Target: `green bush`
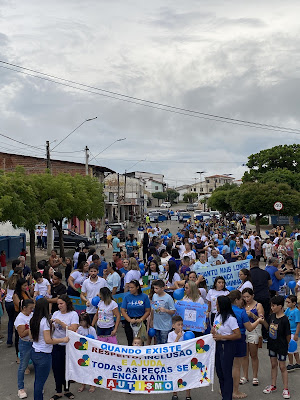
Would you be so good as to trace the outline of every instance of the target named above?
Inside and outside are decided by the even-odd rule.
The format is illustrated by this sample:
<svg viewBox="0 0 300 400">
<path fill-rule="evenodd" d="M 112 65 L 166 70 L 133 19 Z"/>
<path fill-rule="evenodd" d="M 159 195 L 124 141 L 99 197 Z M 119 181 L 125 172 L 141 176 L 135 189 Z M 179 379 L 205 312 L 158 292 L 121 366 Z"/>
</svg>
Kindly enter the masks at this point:
<svg viewBox="0 0 300 400">
<path fill-rule="evenodd" d="M 269 218 L 267 217 L 262 217 L 260 221 L 260 225 L 269 225 Z M 256 221 L 255 222 L 255 218 L 250 218 L 250 224 L 255 225 Z"/>
</svg>

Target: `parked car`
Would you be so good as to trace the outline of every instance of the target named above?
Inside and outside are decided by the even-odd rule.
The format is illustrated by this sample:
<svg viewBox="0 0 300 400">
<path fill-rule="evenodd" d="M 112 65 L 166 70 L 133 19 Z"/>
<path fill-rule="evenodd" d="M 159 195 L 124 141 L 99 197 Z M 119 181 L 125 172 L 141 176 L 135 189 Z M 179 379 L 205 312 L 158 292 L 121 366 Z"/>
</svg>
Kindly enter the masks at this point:
<svg viewBox="0 0 300 400">
<path fill-rule="evenodd" d="M 86 236 L 82 235 L 79 234 L 69 229 L 64 229 L 63 231 L 63 235 L 64 247 L 67 248 L 72 248 L 83 247 L 87 246 L 92 245 L 92 240 Z M 54 247 L 57 248 L 59 247 L 59 236 L 58 232 L 55 228 L 54 231 Z"/>
<path fill-rule="evenodd" d="M 212 217 L 217 217 L 215 218 L 219 220 L 220 218 L 220 213 L 217 211 L 210 211 L 211 218 Z"/>
<path fill-rule="evenodd" d="M 195 208 L 193 204 L 189 204 L 186 206 L 186 210 L 189 211 L 194 211 Z"/>
<path fill-rule="evenodd" d="M 194 202 L 193 205 L 196 209 L 199 205 L 198 202 Z"/>
<path fill-rule="evenodd" d="M 185 222 L 190 219 L 191 219 L 191 214 L 188 212 L 181 212 L 179 213 L 178 214 L 179 218 L 179 222 Z"/>
<path fill-rule="evenodd" d="M 211 216 L 210 212 L 201 212 L 200 215 L 200 220 L 205 221 L 210 219 L 211 217 Z"/>
<path fill-rule="evenodd" d="M 171 203 L 169 202 L 164 202 L 159 206 L 162 208 L 170 208 L 171 207 Z"/>
<path fill-rule="evenodd" d="M 159 217 L 161 217 L 164 215 L 159 211 L 155 211 L 153 212 L 149 212 L 150 222 L 155 222 L 155 223 L 159 222 Z"/>
<path fill-rule="evenodd" d="M 109 226 L 112 230 L 112 236 L 115 237 L 119 232 L 120 234 L 120 241 L 124 242 L 126 240 L 127 232 L 124 223 L 112 223 L 114 224 L 109 224 Z M 104 242 L 107 242 L 107 228 L 105 228 L 103 236 Z"/>
</svg>

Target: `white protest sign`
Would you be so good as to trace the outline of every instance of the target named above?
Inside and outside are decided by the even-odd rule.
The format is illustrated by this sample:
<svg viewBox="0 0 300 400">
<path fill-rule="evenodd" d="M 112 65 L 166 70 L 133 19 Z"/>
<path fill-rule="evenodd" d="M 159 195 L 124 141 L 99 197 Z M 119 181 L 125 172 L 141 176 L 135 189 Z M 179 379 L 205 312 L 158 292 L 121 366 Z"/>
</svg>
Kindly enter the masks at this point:
<svg viewBox="0 0 300 400">
<path fill-rule="evenodd" d="M 236 289 L 241 283 L 239 276 L 239 271 L 244 268 L 249 269 L 250 267 L 250 260 L 249 259 L 241 261 L 207 267 L 197 268 L 197 274 L 203 275 L 206 280 L 208 288 L 212 288 L 214 281 L 217 276 L 222 276 L 226 282 L 226 286 L 231 286 Z"/>
<path fill-rule="evenodd" d="M 84 337 L 72 331 L 67 331 L 70 339 L 66 349 L 66 380 L 73 380 L 77 382 L 115 391 L 138 394 L 160 393 L 178 391 L 206 386 L 213 384 L 214 374 L 215 342 L 211 334 L 190 340 L 151 346 L 133 347 L 112 344 Z"/>
</svg>

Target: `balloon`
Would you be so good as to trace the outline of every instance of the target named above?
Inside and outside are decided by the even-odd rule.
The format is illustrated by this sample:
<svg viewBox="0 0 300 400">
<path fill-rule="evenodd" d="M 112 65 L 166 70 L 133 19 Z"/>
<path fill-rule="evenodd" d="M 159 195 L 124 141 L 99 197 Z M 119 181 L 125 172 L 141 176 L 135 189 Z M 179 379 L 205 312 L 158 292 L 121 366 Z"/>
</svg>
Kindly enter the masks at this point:
<svg viewBox="0 0 300 400">
<path fill-rule="evenodd" d="M 284 286 L 285 284 L 285 280 L 283 279 L 282 278 L 279 282 L 279 286 Z"/>
<path fill-rule="evenodd" d="M 290 289 L 294 289 L 296 286 L 296 281 L 290 281 L 288 284 L 288 285 Z"/>
<path fill-rule="evenodd" d="M 288 350 L 289 353 L 292 353 L 296 351 L 297 349 L 297 343 L 296 341 L 292 339 L 291 341 L 290 339 Z"/>
<path fill-rule="evenodd" d="M 156 330 L 153 328 L 149 328 L 148 333 L 148 334 L 150 337 L 154 337 L 156 333 Z"/>
<path fill-rule="evenodd" d="M 146 272 L 144 269 L 142 269 L 140 270 L 141 276 L 144 276 Z"/>
<path fill-rule="evenodd" d="M 90 334 L 86 335 L 87 338 L 95 339 L 94 335 Z"/>
<path fill-rule="evenodd" d="M 93 306 L 97 307 L 100 301 L 100 300 L 99 296 L 96 296 L 92 298 L 91 303 Z"/>
<path fill-rule="evenodd" d="M 177 300 L 181 300 L 184 296 L 184 288 L 179 288 L 181 289 L 176 289 L 173 294 L 174 299 Z"/>
<path fill-rule="evenodd" d="M 186 331 L 183 336 L 183 340 L 189 340 L 195 338 L 195 334 L 191 331 Z"/>
<path fill-rule="evenodd" d="M 191 250 L 195 253 L 196 253 L 196 249 Z"/>
<path fill-rule="evenodd" d="M 253 257 L 250 253 L 249 255 L 247 255 L 246 259 L 253 259 Z"/>
<path fill-rule="evenodd" d="M 37 300 L 41 299 L 45 297 L 43 295 L 39 295 L 36 297 L 36 301 L 39 301 Z"/>
<path fill-rule="evenodd" d="M 141 268 L 142 270 L 145 266 L 144 263 L 140 262 L 142 263 L 139 263 L 140 270 Z"/>
<path fill-rule="evenodd" d="M 268 235 L 269 235 L 269 231 L 267 230 L 264 232 Z"/>
<path fill-rule="evenodd" d="M 137 242 L 137 246 L 140 247 L 140 242 Z"/>
<path fill-rule="evenodd" d="M 234 287 L 230 286 L 228 286 L 226 287 L 229 292 L 233 291 L 234 289 L 235 291 Z"/>
</svg>

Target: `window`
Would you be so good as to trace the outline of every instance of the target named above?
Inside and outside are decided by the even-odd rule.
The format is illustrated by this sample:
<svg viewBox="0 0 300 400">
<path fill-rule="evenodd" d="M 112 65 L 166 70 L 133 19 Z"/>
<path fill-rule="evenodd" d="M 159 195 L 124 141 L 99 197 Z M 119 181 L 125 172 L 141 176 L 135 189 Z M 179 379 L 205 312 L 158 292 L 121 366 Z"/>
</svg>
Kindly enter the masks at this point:
<svg viewBox="0 0 300 400">
<path fill-rule="evenodd" d="M 214 190 L 211 188 L 210 187 L 209 192 L 212 192 Z"/>
<path fill-rule="evenodd" d="M 194 192 L 196 192 L 196 188 L 194 188 Z"/>
<path fill-rule="evenodd" d="M 208 179 L 205 181 L 208 183 L 210 183 L 210 180 Z"/>
<path fill-rule="evenodd" d="M 114 193 L 113 192 L 109 192 L 109 202 L 114 202 Z"/>
<path fill-rule="evenodd" d="M 155 186 L 155 190 L 158 190 L 158 186 Z"/>
<path fill-rule="evenodd" d="M 200 188 L 200 192 L 203 192 L 203 188 Z"/>
</svg>

